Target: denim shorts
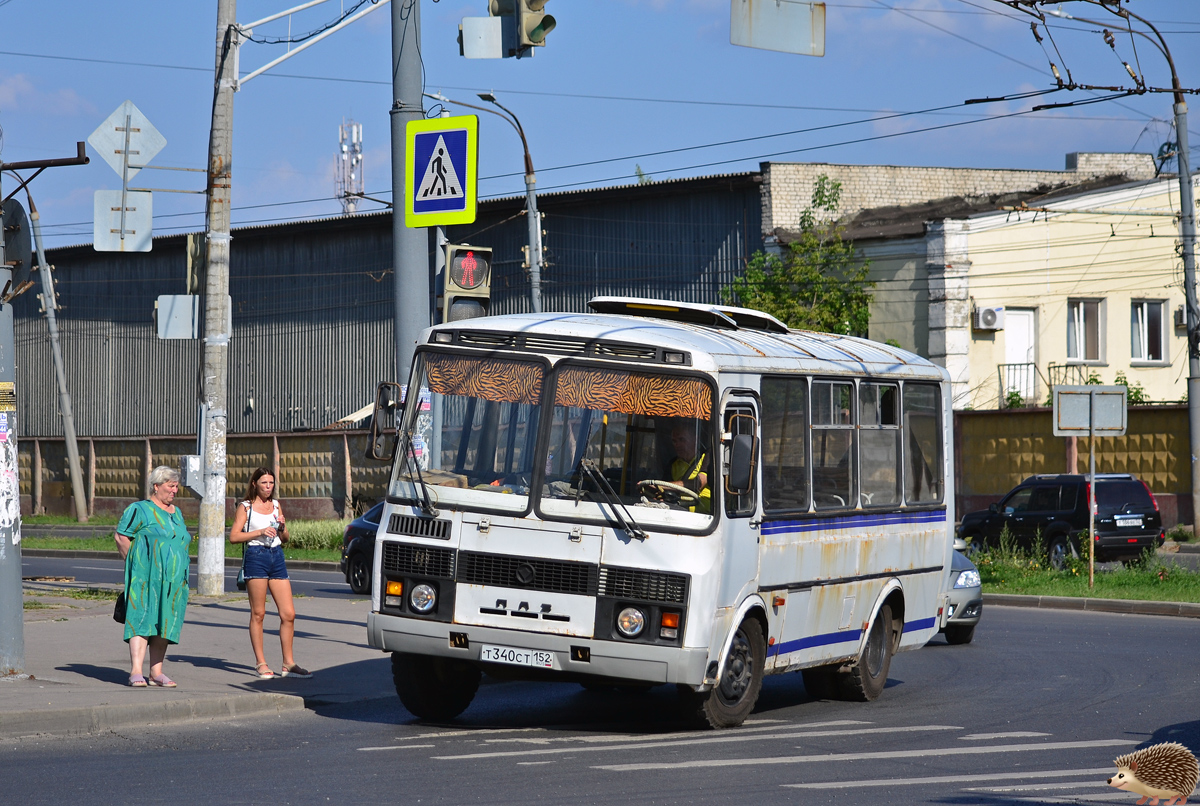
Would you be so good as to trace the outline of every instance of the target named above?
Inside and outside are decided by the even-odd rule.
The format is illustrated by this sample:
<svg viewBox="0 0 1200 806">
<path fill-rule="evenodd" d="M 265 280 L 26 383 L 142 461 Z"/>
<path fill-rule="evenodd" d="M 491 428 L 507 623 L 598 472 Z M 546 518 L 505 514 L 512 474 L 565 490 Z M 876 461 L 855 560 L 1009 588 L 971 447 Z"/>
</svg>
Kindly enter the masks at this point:
<svg viewBox="0 0 1200 806">
<path fill-rule="evenodd" d="M 284 557 L 282 546 L 277 546 L 272 548 L 256 545 L 248 545 L 245 550 L 244 563 L 245 579 L 289 579 Z"/>
</svg>

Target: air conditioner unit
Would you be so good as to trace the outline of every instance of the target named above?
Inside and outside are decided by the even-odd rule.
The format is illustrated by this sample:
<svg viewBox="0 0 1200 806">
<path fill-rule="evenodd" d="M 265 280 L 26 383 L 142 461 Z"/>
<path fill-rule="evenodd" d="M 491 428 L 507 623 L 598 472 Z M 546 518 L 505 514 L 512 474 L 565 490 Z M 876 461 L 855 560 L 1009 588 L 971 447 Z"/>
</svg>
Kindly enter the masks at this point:
<svg viewBox="0 0 1200 806">
<path fill-rule="evenodd" d="M 1004 329 L 1005 311 L 1004 307 L 979 307 L 974 310 L 973 326 L 974 330 L 993 331 Z"/>
<path fill-rule="evenodd" d="M 1187 328 L 1186 314 L 1184 306 L 1178 306 L 1174 312 L 1174 326 L 1176 329 L 1183 330 Z"/>
</svg>

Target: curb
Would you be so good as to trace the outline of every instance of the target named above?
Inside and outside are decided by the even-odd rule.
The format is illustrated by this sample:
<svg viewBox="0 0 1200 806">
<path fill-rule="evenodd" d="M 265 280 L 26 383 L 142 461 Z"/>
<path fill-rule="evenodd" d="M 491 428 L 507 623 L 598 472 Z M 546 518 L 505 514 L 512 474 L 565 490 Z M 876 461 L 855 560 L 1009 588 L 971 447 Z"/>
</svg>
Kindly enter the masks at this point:
<svg viewBox="0 0 1200 806">
<path fill-rule="evenodd" d="M 1200 604 L 1172 602 L 1161 602 L 1133 600 L 1003 594 L 983 594 L 984 605 L 1084 611 L 1200 618 Z"/>
<path fill-rule="evenodd" d="M 264 713 L 273 714 L 304 710 L 306 706 L 303 697 L 274 693 L 246 693 L 241 695 L 196 699 L 172 700 L 131 705 L 107 705 L 61 709 L 0 713 L 0 739 L 22 738 L 41 734 L 64 735 L 92 734 L 111 730 L 203 720 L 230 718 Z"/>
<path fill-rule="evenodd" d="M 83 559 L 120 560 L 116 552 L 60 549 L 22 549 L 22 555 L 32 557 L 49 557 Z M 295 560 L 286 560 L 289 569 L 304 570 L 330 571 L 335 572 L 339 571 L 338 563 L 329 561 Z M 240 558 L 233 558 L 225 557 L 225 567 L 240 567 L 242 562 Z M 193 555 L 190 559 L 192 564 L 197 564 L 197 557 Z"/>
</svg>

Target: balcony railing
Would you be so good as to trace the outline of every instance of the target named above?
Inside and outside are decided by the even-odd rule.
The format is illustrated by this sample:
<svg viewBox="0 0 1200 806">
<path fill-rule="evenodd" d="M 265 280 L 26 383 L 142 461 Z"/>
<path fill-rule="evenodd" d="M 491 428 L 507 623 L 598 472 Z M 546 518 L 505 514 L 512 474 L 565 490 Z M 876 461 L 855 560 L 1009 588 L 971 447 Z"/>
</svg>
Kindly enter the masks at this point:
<svg viewBox="0 0 1200 806">
<path fill-rule="evenodd" d="M 1037 402 L 1039 393 L 1039 380 L 1045 384 L 1037 365 L 1033 363 L 998 364 L 999 386 L 998 408 L 1007 408 L 1016 405 L 1027 405 Z M 1019 404 L 1016 402 L 1019 394 Z"/>
<path fill-rule="evenodd" d="M 1051 386 L 1062 385 L 1085 385 L 1088 378 L 1088 367 L 1076 364 L 1056 364 L 1052 363 L 1048 365 L 1049 382 Z"/>
</svg>

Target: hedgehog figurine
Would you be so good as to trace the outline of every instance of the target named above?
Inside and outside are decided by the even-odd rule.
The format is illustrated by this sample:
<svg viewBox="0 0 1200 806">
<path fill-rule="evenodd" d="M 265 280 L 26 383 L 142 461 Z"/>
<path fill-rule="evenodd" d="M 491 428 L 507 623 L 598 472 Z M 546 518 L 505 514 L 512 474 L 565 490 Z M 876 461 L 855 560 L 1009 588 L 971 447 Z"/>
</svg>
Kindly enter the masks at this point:
<svg viewBox="0 0 1200 806">
<path fill-rule="evenodd" d="M 1148 802 L 1153 806 L 1157 806 L 1160 798 L 1165 799 L 1168 806 L 1186 803 L 1186 798 L 1193 793 L 1200 778 L 1200 768 L 1194 755 L 1183 745 L 1174 742 L 1155 745 L 1115 758 L 1117 774 L 1107 780 L 1108 785 L 1144 796 L 1136 804 L 1142 806 Z"/>
</svg>

